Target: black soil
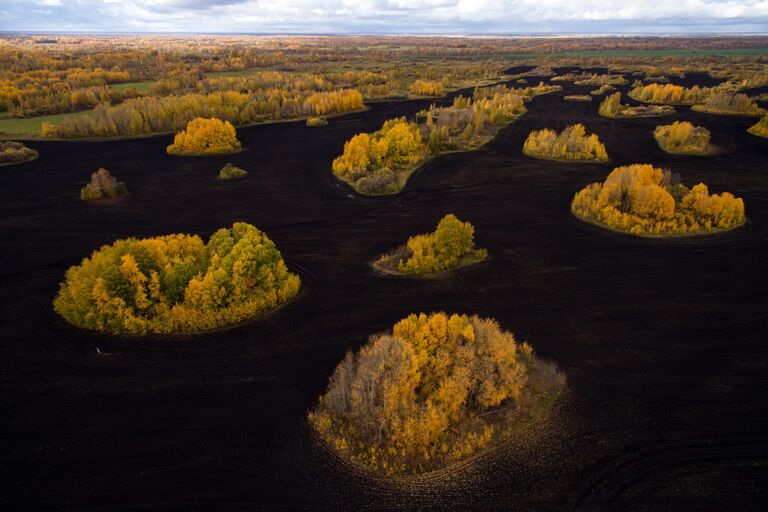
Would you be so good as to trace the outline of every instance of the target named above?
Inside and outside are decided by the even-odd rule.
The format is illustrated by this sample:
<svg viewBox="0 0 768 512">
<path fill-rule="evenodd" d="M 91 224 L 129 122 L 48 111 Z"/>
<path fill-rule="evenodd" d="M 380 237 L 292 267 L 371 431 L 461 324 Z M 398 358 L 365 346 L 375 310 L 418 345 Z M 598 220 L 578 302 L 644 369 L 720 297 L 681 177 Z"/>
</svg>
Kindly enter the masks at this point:
<svg viewBox="0 0 768 512">
<path fill-rule="evenodd" d="M 41 159 L 0 172 L 0 335 L 2 339 L 1 492 L 3 510 L 269 510 L 273 509 L 374 510 L 761 510 L 768 500 L 768 315 L 768 141 L 745 133 L 755 119 L 706 115 L 680 107 L 675 118 L 612 120 L 597 116 L 597 102 L 564 102 L 561 96 L 585 90 L 565 83 L 566 91 L 533 99 L 528 113 L 478 152 L 442 156 L 413 177 L 401 195 L 383 198 L 360 198 L 332 177 L 329 165 L 350 135 L 379 128 L 386 118 L 413 114 L 432 100 L 374 104 L 370 111 L 333 119 L 326 128 L 309 128 L 302 122 L 267 125 L 238 130 L 245 152 L 224 157 L 181 159 L 164 154 L 171 137 L 100 143 L 32 143 Z M 567 374 L 569 390 L 551 420 L 534 426 L 479 461 L 413 482 L 386 481 L 344 466 L 315 442 L 305 418 L 343 354 L 412 311 L 468 312 L 495 318 Z M 305 285 L 297 300 L 267 318 L 222 332 L 191 337 L 124 339 L 86 333 L 68 326 L 53 313 L 50 305 L 67 268 L 100 246 L 118 238 L 184 232 L 205 235 L 241 219 L 267 231 Z M 705 181 L 713 192 L 728 190 L 745 199 L 749 224 L 730 233 L 702 238 L 666 240 L 640 239 L 603 230 L 574 218 L 568 209 L 572 195 L 588 183 L 602 180 L 614 166 L 639 162 L 669 167 L 690 184 Z M 491 260 L 442 280 L 411 280 L 380 277 L 367 264 L 414 233 L 427 232 L 449 211 L 475 225 L 477 246 L 488 248 Z M 592 165 L 549 162 L 523 156 L 521 146 L 531 129 L 560 129 L 580 121 L 606 144 L 612 162 Z M 669 155 L 659 149 L 651 134 L 655 125 L 674 119 L 689 120 L 712 131 L 712 142 L 728 150 L 710 158 Z M 77 195 L 92 171 L 105 166 L 127 183 L 132 195 L 111 201 L 81 202 Z M 217 181 L 217 171 L 228 161 L 249 171 L 248 178 L 231 182 Z"/>
</svg>

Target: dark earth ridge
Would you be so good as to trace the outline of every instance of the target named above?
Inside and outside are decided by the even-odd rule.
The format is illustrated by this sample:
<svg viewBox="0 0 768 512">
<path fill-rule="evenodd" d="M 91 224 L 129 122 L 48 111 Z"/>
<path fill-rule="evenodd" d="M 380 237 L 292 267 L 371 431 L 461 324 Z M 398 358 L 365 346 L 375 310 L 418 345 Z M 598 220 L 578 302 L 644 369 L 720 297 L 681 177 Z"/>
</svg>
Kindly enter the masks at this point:
<svg viewBox="0 0 768 512">
<path fill-rule="evenodd" d="M 768 398 L 767 299 L 768 142 L 745 131 L 756 119 L 708 115 L 677 106 L 678 115 L 654 119 L 605 119 L 596 114 L 599 102 L 564 102 L 562 96 L 586 89 L 563 82 L 564 92 L 534 98 L 526 114 L 478 152 L 440 156 L 413 177 L 400 196 L 362 198 L 331 177 L 330 164 L 348 138 L 361 131 L 374 131 L 388 118 L 414 114 L 431 100 L 373 103 L 370 111 L 333 118 L 326 128 L 308 128 L 301 122 L 264 125 L 238 130 L 245 152 L 223 157 L 192 159 L 164 155 L 171 136 L 112 142 L 33 142 L 41 159 L 0 172 L 0 335 L 2 339 L 2 502 L 6 510 L 593 510 L 762 510 L 768 502 Z M 493 317 L 567 374 L 569 390 L 553 416 L 471 463 L 408 481 L 383 480 L 340 463 L 315 441 L 305 418 L 343 354 L 411 312 L 440 310 Z M 116 238 L 183 232 L 206 235 L 239 219 L 266 230 L 305 285 L 296 301 L 264 319 L 219 332 L 193 336 L 130 339 L 93 334 L 70 327 L 52 312 L 51 302 L 67 267 Z M 603 230 L 575 219 L 568 209 L 573 194 L 588 183 L 603 180 L 614 166 L 639 162 L 672 168 L 689 186 L 703 180 L 713 192 L 730 191 L 745 199 L 748 225 L 729 233 L 708 237 L 648 241 Z M 487 248 L 492 259 L 442 280 L 415 281 L 377 276 L 367 263 L 414 233 L 427 232 L 448 211 L 475 224 L 477 245 Z M 530 130 L 547 127 L 559 130 L 577 121 L 602 138 L 611 159 L 607 164 L 569 164 L 527 158 L 520 149 Z M 654 126 L 684 119 L 711 129 L 713 143 L 729 149 L 722 155 L 706 158 L 665 154 L 653 141 Z M 80 202 L 77 193 L 93 170 L 104 166 L 128 185 L 129 197 L 101 202 Z M 249 177 L 233 182 L 216 181 L 218 169 L 229 161 L 249 171 Z"/>
</svg>

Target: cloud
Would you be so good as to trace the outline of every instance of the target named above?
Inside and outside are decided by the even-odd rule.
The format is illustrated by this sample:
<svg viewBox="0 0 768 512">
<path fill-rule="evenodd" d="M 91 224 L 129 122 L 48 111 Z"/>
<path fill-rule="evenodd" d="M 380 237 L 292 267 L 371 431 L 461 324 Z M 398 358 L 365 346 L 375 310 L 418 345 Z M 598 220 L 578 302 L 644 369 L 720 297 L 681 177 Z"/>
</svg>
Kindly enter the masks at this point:
<svg viewBox="0 0 768 512">
<path fill-rule="evenodd" d="M 0 4 L 0 30 L 11 31 L 219 32 L 286 33 L 487 33 L 507 34 L 547 32 L 569 33 L 592 32 L 604 33 L 623 32 L 767 32 L 768 28 L 768 0 L 681 0 L 662 2 L 657 0 L 449 0 L 86 0 L 3 0 Z"/>
</svg>

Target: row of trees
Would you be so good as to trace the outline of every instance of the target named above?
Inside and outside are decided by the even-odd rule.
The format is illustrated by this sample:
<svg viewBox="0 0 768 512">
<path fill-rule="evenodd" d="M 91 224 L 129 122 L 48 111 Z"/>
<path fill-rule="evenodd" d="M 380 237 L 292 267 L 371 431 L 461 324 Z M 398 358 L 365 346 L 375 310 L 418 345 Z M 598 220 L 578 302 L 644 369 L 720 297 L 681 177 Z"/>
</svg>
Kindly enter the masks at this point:
<svg viewBox="0 0 768 512">
<path fill-rule="evenodd" d="M 414 94 L 424 96 L 441 96 L 445 94 L 443 83 L 436 81 L 415 80 L 411 88 L 411 92 Z"/>
<path fill-rule="evenodd" d="M 70 268 L 54 302 L 54 310 L 66 320 L 77 327 L 115 334 L 188 333 L 214 329 L 240 322 L 284 304 L 297 294 L 300 286 L 299 277 L 289 272 L 278 249 L 265 234 L 247 223 L 236 223 L 230 228 L 221 228 L 205 243 L 197 236 L 178 234 L 142 239 L 119 240 L 96 251 L 79 265 Z"/>
<path fill-rule="evenodd" d="M 588 221 L 631 234 L 643 236 L 667 236 L 705 234 L 732 229 L 745 223 L 744 204 L 742 198 L 737 198 L 728 192 L 710 195 L 706 185 L 700 183 L 690 189 L 679 183 L 679 179 L 668 171 L 656 168 L 648 164 L 636 164 L 615 168 L 603 183 L 593 183 L 577 193 L 572 202 L 571 209 L 574 214 Z"/>
<path fill-rule="evenodd" d="M 587 135 L 585 126 L 580 123 L 566 127 L 559 135 L 556 131 L 549 129 L 544 129 L 531 132 L 524 143 L 522 152 L 532 157 L 558 160 L 595 162 L 596 161 L 607 161 L 608 157 L 605 147 L 600 141 L 596 134 Z"/>
<path fill-rule="evenodd" d="M 114 136 L 131 136 L 179 130 L 185 127 L 188 122 L 197 117 L 215 117 L 237 125 L 242 125 L 272 119 L 283 119 L 352 111 L 363 107 L 362 97 L 358 91 L 350 90 L 310 93 L 274 90 L 267 93 L 266 97 L 231 91 L 206 94 L 185 94 L 180 96 L 154 97 L 143 97 L 130 100 L 116 106 L 98 105 L 90 115 L 69 118 L 54 125 L 45 121 L 42 125 L 42 136 L 50 138 L 68 138 Z"/>
<path fill-rule="evenodd" d="M 712 88 L 703 88 L 696 86 L 689 88 L 677 85 L 669 84 L 662 85 L 653 83 L 648 85 L 641 85 L 634 88 L 627 94 L 633 99 L 647 103 L 662 104 L 670 104 L 691 105 L 705 101 L 714 91 Z"/>
<path fill-rule="evenodd" d="M 696 154 L 700 155 L 708 152 L 710 140 L 710 133 L 707 128 L 699 126 L 695 126 L 691 123 L 686 121 L 680 122 L 676 121 L 670 125 L 665 125 L 657 126 L 654 132 L 654 136 L 661 148 L 668 153 L 679 154 Z"/>
<path fill-rule="evenodd" d="M 514 422 L 527 418 L 534 406 L 544 411 L 564 388 L 565 378 L 553 367 L 537 360 L 530 345 L 519 342 L 493 320 L 473 316 L 439 313 L 428 314 L 410 315 L 394 325 L 391 332 L 374 336 L 356 354 L 348 353 L 332 375 L 327 390 L 309 416 L 310 422 L 324 441 L 346 459 L 384 473 L 417 473 L 438 468 L 464 458 L 511 434 L 510 429 Z"/>
<path fill-rule="evenodd" d="M 166 148 L 167 154 L 178 155 L 213 155 L 231 153 L 241 149 L 241 144 L 237 138 L 235 128 L 231 123 L 214 118 L 207 119 L 203 118 L 196 118 L 189 122 L 186 128 L 175 135 L 173 143 Z"/>
</svg>

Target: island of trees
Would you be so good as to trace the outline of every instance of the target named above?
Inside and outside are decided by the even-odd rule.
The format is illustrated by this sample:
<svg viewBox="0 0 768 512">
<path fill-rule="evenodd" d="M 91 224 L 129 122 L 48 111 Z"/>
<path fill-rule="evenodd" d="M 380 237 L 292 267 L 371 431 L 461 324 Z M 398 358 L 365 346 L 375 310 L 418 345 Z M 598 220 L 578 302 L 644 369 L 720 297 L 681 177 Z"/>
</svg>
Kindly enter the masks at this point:
<svg viewBox="0 0 768 512">
<path fill-rule="evenodd" d="M 755 135 L 768 138 L 768 114 L 760 119 L 757 123 L 749 128 L 748 132 Z"/>
<path fill-rule="evenodd" d="M 462 222 L 454 214 L 447 214 L 440 221 L 434 232 L 410 237 L 406 244 L 383 256 L 374 263 L 374 268 L 384 273 L 417 276 L 424 276 L 447 271 L 483 261 L 487 256 L 487 251 L 483 249 L 476 249 L 474 241 L 474 227 L 468 222 Z"/>
<path fill-rule="evenodd" d="M 567 95 L 563 97 L 565 101 L 583 101 L 585 102 L 592 101 L 592 96 L 588 95 Z"/>
<path fill-rule="evenodd" d="M 243 169 L 233 165 L 232 163 L 227 163 L 219 172 L 218 178 L 221 180 L 232 180 L 242 178 L 248 175 L 247 171 Z"/>
<path fill-rule="evenodd" d="M 39 155 L 37 151 L 26 146 L 22 142 L 8 141 L 0 141 L 0 166 L 7 166 L 31 161 L 37 159 Z"/>
<path fill-rule="evenodd" d="M 565 378 L 553 365 L 537 359 L 530 344 L 518 342 L 512 334 L 503 330 L 494 320 L 464 315 L 438 313 L 428 314 L 411 315 L 395 324 L 391 332 L 374 335 L 356 354 L 348 353 L 332 375 L 327 390 L 314 410 L 309 413 L 309 420 L 323 441 L 342 458 L 374 471 L 386 474 L 415 474 L 445 467 L 515 435 L 515 429 L 545 416 L 565 386 Z"/>
<path fill-rule="evenodd" d="M 311 127 L 320 127 L 328 125 L 328 121 L 326 117 L 322 116 L 312 116 L 307 118 L 306 122 L 306 126 Z"/>
<path fill-rule="evenodd" d="M 768 114 L 765 110 L 759 107 L 758 104 L 745 94 L 734 94 L 724 91 L 710 94 L 702 104 L 693 105 L 692 109 L 698 111 L 712 114 L 727 115 L 762 116 Z"/>
<path fill-rule="evenodd" d="M 713 151 L 710 141 L 710 133 L 707 128 L 699 126 L 695 126 L 691 123 L 686 121 L 680 122 L 675 121 L 670 125 L 665 125 L 657 126 L 654 132 L 654 136 L 659 145 L 664 151 L 674 154 L 704 155 L 709 154 Z"/>
<path fill-rule="evenodd" d="M 80 194 L 80 199 L 85 200 L 95 200 L 119 197 L 128 193 L 125 183 L 119 181 L 111 175 L 109 171 L 103 168 L 100 168 L 92 174 L 90 181 L 86 186 L 81 189 Z"/>
<path fill-rule="evenodd" d="M 178 234 L 142 239 L 119 240 L 96 251 L 79 265 L 70 268 L 54 302 L 54 310 L 67 321 L 77 327 L 114 334 L 141 335 L 152 333 L 191 333 L 215 329 L 241 322 L 279 307 L 292 299 L 300 289 L 300 278 L 288 271 L 279 251 L 266 235 L 253 226 L 245 223 L 235 223 L 232 227 L 217 230 L 205 244 L 198 236 Z"/>
<path fill-rule="evenodd" d="M 596 134 L 587 135 L 585 126 L 580 123 L 566 127 L 560 134 L 551 129 L 533 130 L 524 142 L 523 151 L 526 155 L 533 157 L 553 160 L 566 161 L 595 162 L 603 162 L 609 160 L 605 147 L 600 141 Z"/>
<path fill-rule="evenodd" d="M 633 88 L 628 94 L 632 98 L 638 101 L 647 103 L 660 104 L 691 105 L 702 102 L 708 98 L 713 91 L 711 88 L 702 88 L 698 86 L 687 88 L 678 85 L 668 84 L 657 84 L 653 83 L 648 85 L 639 85 Z"/>
<path fill-rule="evenodd" d="M 167 154 L 186 156 L 201 156 L 218 155 L 235 152 L 241 149 L 241 145 L 236 136 L 236 130 L 231 123 L 214 118 L 196 118 L 189 122 L 186 129 L 176 134 L 173 143 L 166 148 Z"/>
<path fill-rule="evenodd" d="M 603 100 L 599 107 L 599 112 L 601 116 L 612 118 L 652 117 L 674 114 L 676 112 L 674 107 L 669 105 L 652 105 L 632 106 L 621 103 L 621 92 L 616 92 Z"/>
<path fill-rule="evenodd" d="M 391 119 L 385 122 L 381 129 L 375 132 L 358 134 L 345 143 L 343 154 L 333 161 L 332 169 L 335 176 L 353 186 L 358 193 L 369 195 L 393 194 L 402 190 L 409 177 L 431 156 L 447 152 L 476 149 L 494 137 L 500 128 L 512 122 L 526 112 L 525 101 L 538 95 L 561 90 L 559 86 L 540 85 L 518 89 L 501 86 L 476 88 L 472 98 L 457 96 L 450 107 L 432 107 L 419 113 L 420 123 L 409 122 L 404 118 Z"/>
<path fill-rule="evenodd" d="M 593 183 L 577 193 L 572 201 L 571 210 L 578 217 L 601 226 L 635 235 L 657 237 L 706 234 L 730 230 L 742 225 L 745 221 L 744 204 L 742 199 L 734 197 L 731 193 L 710 194 L 706 185 L 701 182 L 690 189 L 679 182 L 679 178 L 667 170 L 656 168 L 648 164 L 635 164 L 615 168 L 603 183 Z"/>
</svg>

